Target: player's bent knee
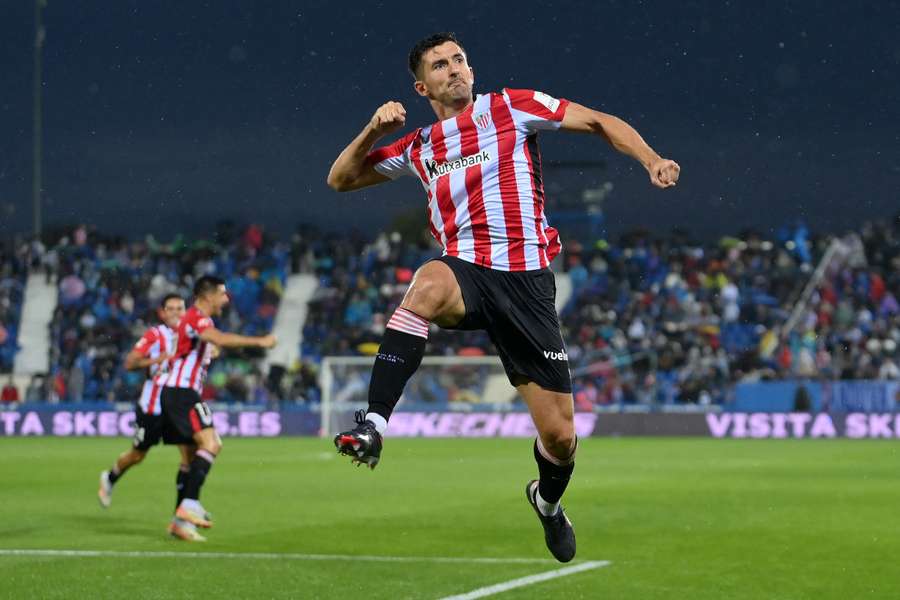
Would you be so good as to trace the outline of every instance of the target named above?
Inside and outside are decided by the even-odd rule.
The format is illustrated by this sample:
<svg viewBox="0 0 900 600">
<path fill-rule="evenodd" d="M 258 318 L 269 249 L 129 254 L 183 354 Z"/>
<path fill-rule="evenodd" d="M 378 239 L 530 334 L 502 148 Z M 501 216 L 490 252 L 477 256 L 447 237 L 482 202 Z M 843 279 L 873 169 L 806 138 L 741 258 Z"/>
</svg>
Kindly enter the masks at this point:
<svg viewBox="0 0 900 600">
<path fill-rule="evenodd" d="M 222 449 L 222 445 L 220 442 L 212 441 L 204 445 L 201 449 L 215 456 L 217 456 L 221 453 Z"/>
<path fill-rule="evenodd" d="M 403 307 L 426 319 L 431 320 L 439 314 L 446 297 L 446 287 L 435 281 L 428 279 L 418 281 L 410 290 L 402 304 Z"/>
<path fill-rule="evenodd" d="M 211 443 L 198 448 L 202 452 L 198 452 L 198 455 L 208 458 L 209 454 L 214 458 L 218 457 L 221 453 L 222 448 L 221 444 Z"/>
<path fill-rule="evenodd" d="M 412 284 L 401 306 L 428 320 L 432 321 L 451 309 L 457 303 L 461 296 L 455 277 L 449 267 L 439 261 L 433 261 L 421 267 L 415 276 Z"/>
<path fill-rule="evenodd" d="M 563 460 L 570 458 L 575 446 L 576 438 L 574 427 L 569 424 L 564 424 L 541 432 L 541 441 L 547 451 L 554 457 L 558 459 Z"/>
<path fill-rule="evenodd" d="M 213 427 L 201 430 L 198 434 L 195 434 L 196 450 L 202 450 L 215 456 L 216 456 L 221 452 L 222 446 L 222 442 L 220 437 Z"/>
</svg>

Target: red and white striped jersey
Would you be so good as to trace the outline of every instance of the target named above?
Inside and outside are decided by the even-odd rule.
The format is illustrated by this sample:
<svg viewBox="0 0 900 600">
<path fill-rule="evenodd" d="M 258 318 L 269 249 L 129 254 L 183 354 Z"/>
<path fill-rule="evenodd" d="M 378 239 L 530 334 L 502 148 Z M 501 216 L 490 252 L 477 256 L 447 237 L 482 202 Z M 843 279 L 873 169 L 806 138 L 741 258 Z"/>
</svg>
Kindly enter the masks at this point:
<svg viewBox="0 0 900 600">
<path fill-rule="evenodd" d="M 549 225 L 544 212 L 544 193 L 537 137 L 538 131 L 559 129 L 569 102 L 535 91 L 504 88 L 502 92 L 479 95 L 471 107 L 459 115 L 413 131 L 390 145 L 371 151 L 367 160 L 380 173 L 393 179 L 403 175 L 417 175 L 426 191 L 431 233 L 444 249 L 444 253 L 489 268 L 506 271 L 524 271 L 547 267 L 562 248 L 557 231 Z"/>
<path fill-rule="evenodd" d="M 171 352 L 174 346 L 176 332 L 166 325 L 162 324 L 148 329 L 134 347 L 142 357 L 149 357 L 155 359 L 160 356 Z M 144 413 L 157 415 L 161 413 L 160 395 L 162 387 L 158 382 L 161 378 L 165 377 L 168 361 L 152 365 L 148 369 L 148 377 L 144 384 L 139 402 L 139 406 Z"/>
<path fill-rule="evenodd" d="M 213 321 L 195 306 L 191 306 L 185 313 L 179 321 L 175 349 L 170 365 L 168 374 L 164 380 L 164 385 L 168 387 L 189 388 L 201 393 L 207 370 L 212 358 L 212 345 L 200 339 L 200 334 L 205 330 L 214 326 Z"/>
</svg>

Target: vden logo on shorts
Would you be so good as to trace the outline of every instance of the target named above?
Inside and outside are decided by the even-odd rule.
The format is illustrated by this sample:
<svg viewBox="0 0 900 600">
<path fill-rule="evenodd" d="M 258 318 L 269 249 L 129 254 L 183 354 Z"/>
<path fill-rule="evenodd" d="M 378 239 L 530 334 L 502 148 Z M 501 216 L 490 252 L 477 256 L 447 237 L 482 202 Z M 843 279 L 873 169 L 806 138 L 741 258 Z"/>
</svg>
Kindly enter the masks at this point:
<svg viewBox="0 0 900 600">
<path fill-rule="evenodd" d="M 454 171 L 489 162 L 493 159 L 486 149 L 476 154 L 461 157 L 455 160 L 439 163 L 435 160 L 431 159 L 425 159 L 424 162 L 429 180 L 444 176 Z"/>
<path fill-rule="evenodd" d="M 568 362 L 568 357 L 567 353 L 563 350 L 559 351 L 560 352 L 544 350 L 543 353 L 545 357 L 549 360 L 555 360 Z"/>
</svg>

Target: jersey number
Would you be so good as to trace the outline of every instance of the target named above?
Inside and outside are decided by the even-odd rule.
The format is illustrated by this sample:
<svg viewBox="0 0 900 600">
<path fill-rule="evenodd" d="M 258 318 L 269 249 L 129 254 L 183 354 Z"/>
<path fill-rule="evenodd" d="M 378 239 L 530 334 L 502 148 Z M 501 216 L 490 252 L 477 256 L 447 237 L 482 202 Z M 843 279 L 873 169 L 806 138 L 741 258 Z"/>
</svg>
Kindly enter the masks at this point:
<svg viewBox="0 0 900 600">
<path fill-rule="evenodd" d="M 205 402 L 199 402 L 195 404 L 195 410 L 202 423 L 206 426 L 211 426 L 213 421 L 212 413 L 208 407 Z"/>
</svg>

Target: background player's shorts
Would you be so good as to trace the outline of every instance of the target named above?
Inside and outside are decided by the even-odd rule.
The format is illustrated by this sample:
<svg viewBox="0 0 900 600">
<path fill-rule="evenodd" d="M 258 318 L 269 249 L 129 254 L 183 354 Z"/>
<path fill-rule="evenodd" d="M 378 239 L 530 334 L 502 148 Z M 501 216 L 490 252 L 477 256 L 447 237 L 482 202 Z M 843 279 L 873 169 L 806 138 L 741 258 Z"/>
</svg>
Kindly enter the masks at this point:
<svg viewBox="0 0 900 600">
<path fill-rule="evenodd" d="M 571 393 L 571 382 L 566 349 L 561 335 L 559 322 L 555 307 L 556 286 L 553 272 L 548 268 L 530 271 L 510 272 L 488 269 L 448 255 L 437 259 L 449 266 L 454 273 L 461 290 L 467 313 L 460 323 L 451 329 L 471 330 L 485 329 L 496 347 L 508 377 L 513 385 L 521 382 L 517 376 L 522 376 L 548 390 L 566 393 Z"/>
<path fill-rule="evenodd" d="M 163 390 L 161 396 L 163 419 L 162 437 L 165 444 L 186 444 L 193 443 L 193 435 L 203 429 L 213 427 L 212 412 L 196 391 L 189 388 L 176 388 L 166 386 Z"/>
<path fill-rule="evenodd" d="M 135 433 L 133 439 L 133 447 L 137 450 L 145 452 L 160 442 L 163 430 L 163 415 L 158 415 L 146 414 L 141 409 L 139 405 L 135 406 Z"/>
</svg>

